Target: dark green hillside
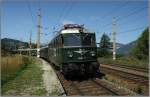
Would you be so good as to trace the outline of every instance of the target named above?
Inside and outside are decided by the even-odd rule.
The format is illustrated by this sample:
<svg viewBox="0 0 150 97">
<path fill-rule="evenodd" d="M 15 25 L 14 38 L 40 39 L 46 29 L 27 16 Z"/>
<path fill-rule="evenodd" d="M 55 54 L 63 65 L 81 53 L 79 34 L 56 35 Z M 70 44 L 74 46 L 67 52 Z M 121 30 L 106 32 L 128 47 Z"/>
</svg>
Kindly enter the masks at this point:
<svg viewBox="0 0 150 97">
<path fill-rule="evenodd" d="M 131 50 L 130 54 L 135 57 L 139 59 L 147 59 L 148 61 L 149 47 L 149 32 L 148 28 L 146 29 L 145 29 L 141 35 L 137 40 L 137 42 L 133 49 Z"/>
</svg>

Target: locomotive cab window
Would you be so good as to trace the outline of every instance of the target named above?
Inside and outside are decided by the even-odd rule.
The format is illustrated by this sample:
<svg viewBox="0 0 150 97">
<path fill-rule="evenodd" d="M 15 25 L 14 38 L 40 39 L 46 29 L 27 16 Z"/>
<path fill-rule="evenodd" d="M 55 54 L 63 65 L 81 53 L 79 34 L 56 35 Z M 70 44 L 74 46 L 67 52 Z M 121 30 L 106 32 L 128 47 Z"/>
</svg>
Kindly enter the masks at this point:
<svg viewBox="0 0 150 97">
<path fill-rule="evenodd" d="M 63 41 L 64 39 L 63 43 L 64 41 L 64 46 L 95 46 L 95 35 L 94 34 L 80 33 L 74 33 L 70 34 L 64 34 L 63 36 Z"/>
<path fill-rule="evenodd" d="M 82 35 L 82 45 L 89 45 L 94 46 L 95 44 L 95 38 L 93 34 L 86 34 Z"/>
<path fill-rule="evenodd" d="M 81 40 L 80 35 L 74 34 L 64 34 L 63 41 L 64 39 L 63 43 L 64 41 L 64 46 L 77 46 L 81 45 Z"/>
</svg>

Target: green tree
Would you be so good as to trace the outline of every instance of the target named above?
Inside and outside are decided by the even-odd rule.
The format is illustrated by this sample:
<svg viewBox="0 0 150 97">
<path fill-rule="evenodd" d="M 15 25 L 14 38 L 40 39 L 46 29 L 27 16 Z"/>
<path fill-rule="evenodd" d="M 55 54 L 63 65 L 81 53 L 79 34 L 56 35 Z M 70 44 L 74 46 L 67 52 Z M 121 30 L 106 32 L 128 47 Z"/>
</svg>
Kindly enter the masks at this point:
<svg viewBox="0 0 150 97">
<path fill-rule="evenodd" d="M 149 36 L 148 38 L 149 34 L 148 28 L 146 29 L 145 29 L 141 35 L 137 40 L 137 42 L 134 48 L 132 49 L 130 54 L 139 59 L 148 59 L 148 56 L 149 52 L 148 54 L 149 48 L 149 43 L 148 45 L 149 41 Z"/>
<path fill-rule="evenodd" d="M 108 35 L 104 33 L 102 36 L 101 40 L 100 41 L 100 46 L 99 44 L 100 48 L 99 54 L 101 57 L 108 56 L 109 55 L 109 51 L 110 43 L 110 39 Z"/>
</svg>

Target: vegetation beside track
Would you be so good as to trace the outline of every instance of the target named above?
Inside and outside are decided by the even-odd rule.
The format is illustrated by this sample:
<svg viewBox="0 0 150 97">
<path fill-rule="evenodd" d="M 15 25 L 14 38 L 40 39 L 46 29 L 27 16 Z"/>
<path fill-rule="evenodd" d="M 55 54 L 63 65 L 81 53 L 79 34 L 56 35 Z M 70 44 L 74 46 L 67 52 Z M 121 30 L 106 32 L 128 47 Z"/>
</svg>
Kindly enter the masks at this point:
<svg viewBox="0 0 150 97">
<path fill-rule="evenodd" d="M 98 59 L 99 63 L 104 64 L 110 64 L 123 65 L 132 67 L 137 68 L 148 69 L 148 61 L 144 60 L 138 60 L 137 58 L 131 57 L 120 57 L 115 60 L 111 59 L 113 58 L 107 57 L 109 58 L 103 58 L 105 57 L 101 58 L 99 57 Z"/>
<path fill-rule="evenodd" d="M 118 51 L 117 53 L 115 62 L 113 59 L 112 61 L 112 52 L 108 49 L 110 49 L 110 44 L 111 44 L 109 36 L 104 33 L 104 34 L 101 39 L 100 42 L 99 48 L 97 50 L 97 55 L 99 58 L 98 57 L 99 63 L 106 64 L 110 64 L 125 65 L 136 68 L 139 68 L 148 69 L 148 55 L 149 49 L 148 51 L 149 45 L 148 43 L 149 39 L 148 37 L 149 31 L 147 27 L 142 33 L 138 39 L 136 41 L 135 39 L 135 44 L 128 52 L 130 53 L 126 54 L 118 54 Z"/>
<path fill-rule="evenodd" d="M 14 75 L 12 80 L 7 81 L 7 83 L 4 83 L 2 86 L 2 90 L 1 88 L 2 92 L 1 91 L 2 95 L 11 95 L 15 96 L 19 95 L 23 96 L 21 95 L 40 95 L 38 96 L 42 95 L 46 95 L 46 91 L 43 85 L 42 76 L 43 72 L 40 66 L 41 62 L 35 58 L 31 57 L 29 57 L 28 60 L 29 60 L 27 65 L 24 66 L 24 68 L 17 70 L 15 75 Z"/>
<path fill-rule="evenodd" d="M 128 89 L 140 95 L 146 95 L 144 96 L 148 95 L 148 86 L 141 85 L 134 83 L 131 81 L 131 82 L 124 79 L 120 77 L 114 76 L 108 74 L 108 75 L 105 76 L 104 79 L 113 83 L 120 87 L 123 87 Z"/>
<path fill-rule="evenodd" d="M 25 68 L 28 63 L 29 65 L 29 60 L 26 56 L 16 55 L 11 55 L 13 56 L 9 56 L 1 57 L 1 85 L 5 84 L 6 83 L 10 80 L 14 79 L 20 72 L 21 70 Z"/>
</svg>

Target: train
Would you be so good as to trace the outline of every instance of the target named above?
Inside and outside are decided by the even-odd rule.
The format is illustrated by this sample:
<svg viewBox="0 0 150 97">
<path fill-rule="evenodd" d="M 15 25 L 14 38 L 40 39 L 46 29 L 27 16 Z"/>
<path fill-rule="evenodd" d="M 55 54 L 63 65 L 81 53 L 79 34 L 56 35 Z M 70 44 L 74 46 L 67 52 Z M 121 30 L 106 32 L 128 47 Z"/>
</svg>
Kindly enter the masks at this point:
<svg viewBox="0 0 150 97">
<path fill-rule="evenodd" d="M 95 33 L 89 32 L 86 28 L 85 30 L 84 25 L 72 24 L 65 24 L 62 29 L 59 30 L 57 34 L 50 42 L 47 47 L 43 48 L 40 49 L 40 57 L 45 59 L 52 63 L 55 66 L 66 76 L 73 76 L 88 75 L 92 76 L 99 72 L 99 65 L 97 59 L 97 48 L 96 44 Z"/>
</svg>

